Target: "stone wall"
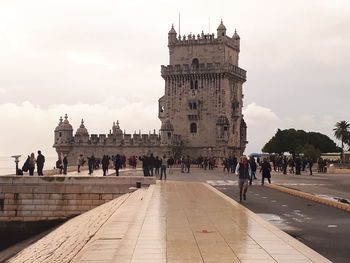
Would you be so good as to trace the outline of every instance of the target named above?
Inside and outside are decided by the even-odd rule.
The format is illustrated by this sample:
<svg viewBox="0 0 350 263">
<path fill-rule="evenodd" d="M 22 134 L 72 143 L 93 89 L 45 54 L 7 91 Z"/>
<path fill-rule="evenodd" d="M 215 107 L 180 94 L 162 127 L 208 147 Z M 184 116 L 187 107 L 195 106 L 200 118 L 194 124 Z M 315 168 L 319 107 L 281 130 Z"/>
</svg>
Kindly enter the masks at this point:
<svg viewBox="0 0 350 263">
<path fill-rule="evenodd" d="M 124 176 L 114 177 L 85 177 L 87 176 L 71 177 L 66 176 L 34 177 L 0 176 L 0 221 L 32 221 L 51 220 L 66 219 L 73 216 L 78 215 L 118 197 L 130 191 L 130 186 L 135 186 L 137 181 L 143 182 L 141 184 L 147 185 L 155 183 L 155 178 L 149 177 Z"/>
</svg>

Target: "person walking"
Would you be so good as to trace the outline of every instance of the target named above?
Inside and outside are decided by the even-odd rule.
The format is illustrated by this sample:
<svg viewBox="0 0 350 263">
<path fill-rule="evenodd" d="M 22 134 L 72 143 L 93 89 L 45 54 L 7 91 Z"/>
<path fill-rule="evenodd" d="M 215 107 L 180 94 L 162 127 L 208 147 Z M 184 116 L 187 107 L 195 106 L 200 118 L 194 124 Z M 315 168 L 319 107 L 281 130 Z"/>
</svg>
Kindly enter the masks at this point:
<svg viewBox="0 0 350 263">
<path fill-rule="evenodd" d="M 174 161 L 173 157 L 170 157 L 167 161 L 168 168 L 169 174 L 172 174 L 173 172 L 173 166 L 175 161 Z"/>
<path fill-rule="evenodd" d="M 191 172 L 190 171 L 191 160 L 189 156 L 190 155 L 188 155 L 185 161 L 186 169 L 187 169 L 187 173 Z"/>
<path fill-rule="evenodd" d="M 249 162 L 251 169 L 251 175 L 249 184 L 252 185 L 252 183 L 253 179 L 257 179 L 255 175 L 257 169 L 257 165 L 254 157 L 252 156 L 251 157 L 250 155 Z"/>
<path fill-rule="evenodd" d="M 182 156 L 180 160 L 181 164 L 181 173 L 184 173 L 185 171 L 184 172 L 185 168 L 185 158 Z"/>
<path fill-rule="evenodd" d="M 34 153 L 31 153 L 28 164 L 29 175 L 32 176 L 34 175 L 35 165 L 36 161 Z"/>
<path fill-rule="evenodd" d="M 301 169 L 302 163 L 301 159 L 299 155 L 297 155 L 295 159 L 295 165 L 296 171 L 296 175 L 301 175 Z"/>
<path fill-rule="evenodd" d="M 154 174 L 154 169 L 156 164 L 156 160 L 153 154 L 154 153 L 151 153 L 149 158 L 148 159 L 149 176 L 153 176 Z"/>
<path fill-rule="evenodd" d="M 103 155 L 102 162 L 103 176 L 107 176 L 106 175 L 108 172 L 109 163 L 110 159 L 108 155 Z"/>
<path fill-rule="evenodd" d="M 288 161 L 286 156 L 283 156 L 282 167 L 283 165 L 283 174 L 287 174 L 287 171 Z"/>
<path fill-rule="evenodd" d="M 236 171 L 235 172 L 237 176 L 239 176 L 238 182 L 239 188 L 239 192 L 240 202 L 242 201 L 242 197 L 243 195 L 243 199 L 246 200 L 246 195 L 248 188 L 249 180 L 251 176 L 251 170 L 250 165 L 246 156 L 242 156 L 240 159 L 240 160 L 236 167 Z"/>
<path fill-rule="evenodd" d="M 268 181 L 270 183 L 271 183 L 271 179 L 270 181 L 271 175 L 271 166 L 269 162 L 268 162 L 266 158 L 264 158 L 263 161 L 262 165 L 261 163 L 260 173 L 262 173 L 262 178 L 261 185 L 264 185 L 264 181 L 266 177 Z"/>
<path fill-rule="evenodd" d="M 93 154 L 90 158 L 88 156 L 88 163 L 89 171 L 89 175 L 93 174 L 94 169 L 96 164 L 96 160 Z"/>
<path fill-rule="evenodd" d="M 119 169 L 121 169 L 123 165 L 122 160 L 119 154 L 117 154 L 115 158 L 115 160 L 114 164 L 116 172 L 116 176 L 119 176 Z"/>
<path fill-rule="evenodd" d="M 310 175 L 313 175 L 312 170 L 314 162 L 313 162 L 312 158 L 309 158 L 308 163 L 309 167 Z"/>
<path fill-rule="evenodd" d="M 154 165 L 155 169 L 155 176 L 159 175 L 159 173 L 161 166 L 161 158 L 160 158 L 157 156 L 156 155 L 155 162 L 155 167 Z"/>
<path fill-rule="evenodd" d="M 164 154 L 162 158 L 160 158 L 161 169 L 160 172 L 160 180 L 162 180 L 163 176 L 163 172 L 164 174 L 164 179 L 165 181 L 167 176 L 166 174 L 167 160 L 165 155 Z"/>
<path fill-rule="evenodd" d="M 67 174 L 68 162 L 67 156 L 65 153 L 63 160 L 63 174 L 66 175 Z"/>
<path fill-rule="evenodd" d="M 83 156 L 81 153 L 77 160 L 77 169 L 78 173 L 80 173 L 80 169 L 83 165 L 85 161 L 84 162 Z"/>
<path fill-rule="evenodd" d="M 59 174 L 62 174 L 63 172 L 63 167 L 61 158 L 57 158 L 59 159 L 56 161 L 56 168 L 60 170 Z"/>
<path fill-rule="evenodd" d="M 224 173 L 226 169 L 229 174 L 230 171 L 229 166 L 230 168 L 229 159 L 227 158 L 225 158 L 223 162 L 223 171 Z"/>
<path fill-rule="evenodd" d="M 45 161 L 45 159 L 44 154 L 43 156 L 40 150 L 38 152 L 37 160 L 36 158 L 37 168 L 38 176 L 43 176 L 43 169 Z"/>
</svg>

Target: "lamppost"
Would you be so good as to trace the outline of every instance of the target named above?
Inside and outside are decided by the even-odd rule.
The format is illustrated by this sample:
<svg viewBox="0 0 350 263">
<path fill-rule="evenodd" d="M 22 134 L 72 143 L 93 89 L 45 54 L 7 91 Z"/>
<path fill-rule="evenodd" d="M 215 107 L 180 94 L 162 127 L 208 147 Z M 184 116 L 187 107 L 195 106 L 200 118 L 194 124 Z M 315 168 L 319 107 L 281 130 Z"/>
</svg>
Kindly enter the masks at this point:
<svg viewBox="0 0 350 263">
<path fill-rule="evenodd" d="M 18 168 L 19 158 L 22 156 L 20 155 L 15 155 L 10 157 L 14 158 L 14 162 L 16 163 L 16 173 L 14 174 L 19 175 L 18 172 Z"/>
</svg>

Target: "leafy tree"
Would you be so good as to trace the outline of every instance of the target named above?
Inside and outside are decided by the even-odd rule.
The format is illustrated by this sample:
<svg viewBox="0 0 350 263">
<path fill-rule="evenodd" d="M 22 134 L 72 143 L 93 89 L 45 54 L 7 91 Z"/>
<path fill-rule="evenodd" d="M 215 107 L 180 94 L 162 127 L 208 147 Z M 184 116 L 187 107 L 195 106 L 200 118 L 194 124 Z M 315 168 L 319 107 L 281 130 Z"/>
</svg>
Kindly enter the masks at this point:
<svg viewBox="0 0 350 263">
<path fill-rule="evenodd" d="M 288 152 L 293 155 L 300 152 L 301 147 L 308 144 L 313 145 L 315 149 L 318 149 L 322 152 L 339 152 L 340 148 L 335 145 L 337 144 L 327 136 L 323 134 L 315 132 L 306 132 L 302 130 L 289 129 L 283 130 L 278 129 L 276 133 L 265 145 L 262 150 L 264 152 L 273 153 L 277 153 L 281 154 L 285 152 Z"/>
<path fill-rule="evenodd" d="M 300 146 L 298 147 L 298 151 L 299 153 L 303 153 L 304 155 L 307 159 L 311 159 L 314 162 L 316 162 L 321 155 L 321 151 L 318 149 L 314 147 L 315 146 L 310 144 L 306 144 L 302 146 Z"/>
</svg>

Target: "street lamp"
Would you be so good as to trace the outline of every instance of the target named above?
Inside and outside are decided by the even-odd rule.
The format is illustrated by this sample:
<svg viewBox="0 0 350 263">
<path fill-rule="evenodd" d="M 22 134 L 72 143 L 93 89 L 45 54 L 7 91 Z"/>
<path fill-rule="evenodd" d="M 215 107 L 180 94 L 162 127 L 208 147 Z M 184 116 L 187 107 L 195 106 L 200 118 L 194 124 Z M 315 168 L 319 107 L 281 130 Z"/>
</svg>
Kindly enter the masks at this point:
<svg viewBox="0 0 350 263">
<path fill-rule="evenodd" d="M 14 158 L 14 162 L 16 163 L 16 173 L 14 174 L 19 175 L 18 172 L 18 168 L 19 158 L 22 156 L 20 155 L 15 155 L 10 157 Z"/>
</svg>

